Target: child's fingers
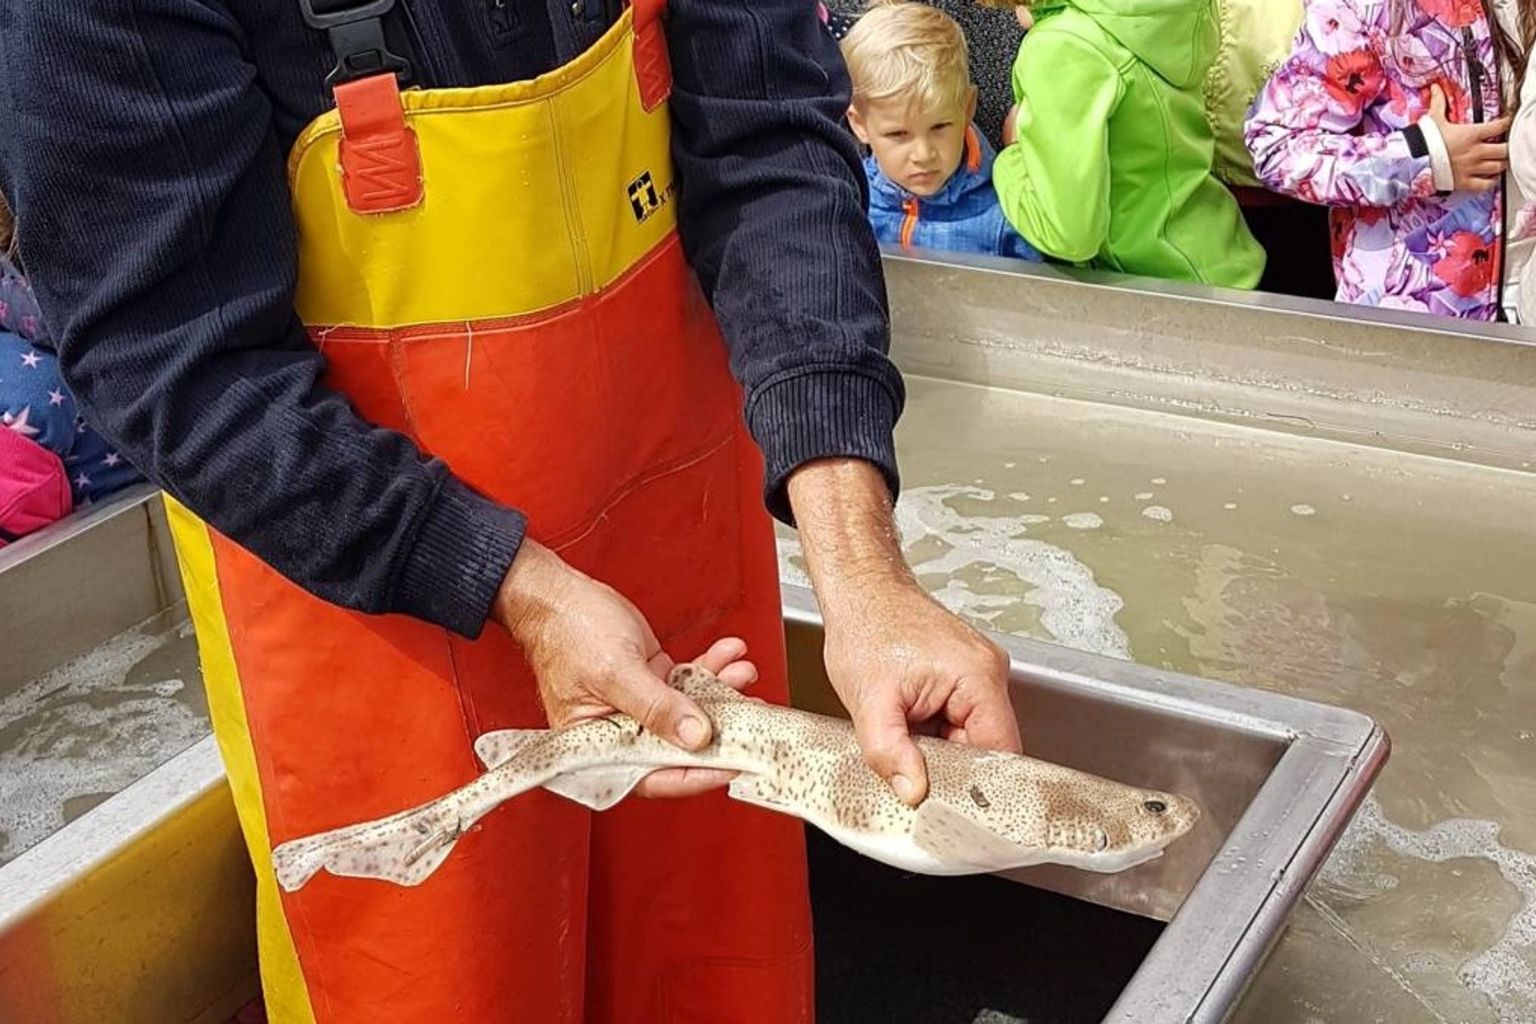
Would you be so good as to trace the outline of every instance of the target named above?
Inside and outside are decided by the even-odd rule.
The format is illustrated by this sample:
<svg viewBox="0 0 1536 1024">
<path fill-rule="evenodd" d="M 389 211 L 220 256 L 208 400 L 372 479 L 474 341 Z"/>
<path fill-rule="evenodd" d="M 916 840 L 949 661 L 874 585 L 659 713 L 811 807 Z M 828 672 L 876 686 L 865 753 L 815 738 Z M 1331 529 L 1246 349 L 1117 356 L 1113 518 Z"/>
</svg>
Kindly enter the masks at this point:
<svg viewBox="0 0 1536 1024">
<path fill-rule="evenodd" d="M 1484 139 L 1493 139 L 1504 135 L 1508 130 L 1512 122 L 1510 117 L 1502 117 L 1477 126 L 1478 137 Z"/>
<path fill-rule="evenodd" d="M 1429 114 L 1437 120 L 1442 121 L 1446 120 L 1447 103 L 1443 91 L 1439 85 L 1431 86 Z"/>
<path fill-rule="evenodd" d="M 1495 188 L 1499 183 L 1500 178 L 1496 175 L 1491 177 L 1472 177 L 1467 186 L 1468 190 L 1478 192 L 1486 192 Z"/>
<path fill-rule="evenodd" d="M 1472 159 L 1480 163 L 1488 162 L 1508 163 L 1508 144 L 1494 143 L 1485 143 L 1474 147 L 1469 154 Z"/>
</svg>

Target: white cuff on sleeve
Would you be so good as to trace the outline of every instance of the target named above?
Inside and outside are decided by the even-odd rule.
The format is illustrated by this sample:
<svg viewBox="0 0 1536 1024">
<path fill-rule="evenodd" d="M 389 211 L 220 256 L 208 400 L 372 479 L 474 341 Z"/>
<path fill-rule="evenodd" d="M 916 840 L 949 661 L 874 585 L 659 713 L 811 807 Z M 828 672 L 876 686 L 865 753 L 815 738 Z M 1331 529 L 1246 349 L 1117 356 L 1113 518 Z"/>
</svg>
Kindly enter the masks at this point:
<svg viewBox="0 0 1536 1024">
<path fill-rule="evenodd" d="M 1435 188 L 1440 192 L 1451 192 L 1454 188 L 1454 174 L 1448 149 L 1437 122 L 1431 117 L 1419 118 L 1417 125 L 1423 135 L 1430 156 Z"/>
</svg>

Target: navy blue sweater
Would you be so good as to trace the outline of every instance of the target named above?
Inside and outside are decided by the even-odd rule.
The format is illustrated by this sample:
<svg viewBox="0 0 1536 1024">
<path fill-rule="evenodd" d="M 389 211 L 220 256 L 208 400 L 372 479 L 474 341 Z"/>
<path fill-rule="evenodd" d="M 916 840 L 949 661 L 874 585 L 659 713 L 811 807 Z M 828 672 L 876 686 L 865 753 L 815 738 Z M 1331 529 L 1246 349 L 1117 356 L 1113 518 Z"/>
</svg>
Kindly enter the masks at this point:
<svg viewBox="0 0 1536 1024">
<path fill-rule="evenodd" d="M 0 187 L 17 213 L 19 244 L 70 384 L 88 417 L 146 474 L 220 530 L 314 594 L 354 610 L 407 613 L 471 636 L 478 633 L 526 529 L 523 516 L 476 493 L 400 434 L 373 426 L 319 381 L 325 365 L 294 314 L 296 240 L 284 170 L 284 156 L 302 127 L 332 103 L 323 78 L 333 63 L 326 38 L 303 23 L 296 0 L 0 0 Z M 734 371 L 745 387 L 747 423 L 766 454 L 768 507 L 787 518 L 784 479 L 798 465 L 816 457 L 851 456 L 875 462 L 896 487 L 892 431 L 903 402 L 902 383 L 887 357 L 888 318 L 876 244 L 864 216 L 864 178 L 855 146 L 840 125 L 850 88 L 834 42 L 818 21 L 813 0 L 670 0 L 667 32 L 675 77 L 672 105 L 682 241 L 722 324 Z M 416 83 L 426 86 L 475 85 L 530 77 L 571 59 L 598 38 L 615 14 L 609 0 L 404 0 L 398 30 L 417 53 Z"/>
</svg>

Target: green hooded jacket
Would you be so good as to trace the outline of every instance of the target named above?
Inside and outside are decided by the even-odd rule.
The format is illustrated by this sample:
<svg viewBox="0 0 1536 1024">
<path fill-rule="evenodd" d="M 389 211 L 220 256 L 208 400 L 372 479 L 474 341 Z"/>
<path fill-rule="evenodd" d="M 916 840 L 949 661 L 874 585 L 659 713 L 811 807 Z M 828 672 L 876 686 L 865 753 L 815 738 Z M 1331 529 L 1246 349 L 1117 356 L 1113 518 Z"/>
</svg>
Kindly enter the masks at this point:
<svg viewBox="0 0 1536 1024">
<path fill-rule="evenodd" d="M 1058 259 L 1127 273 L 1250 289 L 1258 283 L 1266 257 L 1245 225 L 1234 197 L 1212 174 L 1213 136 L 1205 115 L 1202 85 L 1218 43 L 1212 0 L 1038 0 L 1034 28 L 1026 35 L 1013 68 L 1017 140 L 997 157 L 993 180 L 1006 216 L 1031 244 Z"/>
</svg>

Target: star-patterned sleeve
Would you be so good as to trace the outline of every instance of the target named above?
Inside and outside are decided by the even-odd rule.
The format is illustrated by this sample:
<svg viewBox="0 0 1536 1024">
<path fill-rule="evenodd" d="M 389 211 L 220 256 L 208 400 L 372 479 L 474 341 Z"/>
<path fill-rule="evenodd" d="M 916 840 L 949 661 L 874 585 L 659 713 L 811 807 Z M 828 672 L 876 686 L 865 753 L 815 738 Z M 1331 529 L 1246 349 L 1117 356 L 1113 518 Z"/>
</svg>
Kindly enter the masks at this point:
<svg viewBox="0 0 1536 1024">
<path fill-rule="evenodd" d="M 13 261 L 0 252 L 0 330 L 16 335 L 30 342 L 47 344 L 35 296 L 30 284 Z"/>
</svg>

